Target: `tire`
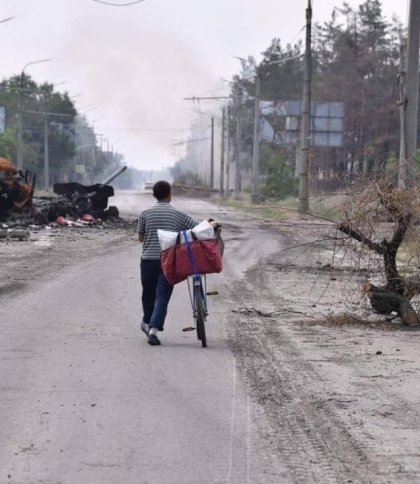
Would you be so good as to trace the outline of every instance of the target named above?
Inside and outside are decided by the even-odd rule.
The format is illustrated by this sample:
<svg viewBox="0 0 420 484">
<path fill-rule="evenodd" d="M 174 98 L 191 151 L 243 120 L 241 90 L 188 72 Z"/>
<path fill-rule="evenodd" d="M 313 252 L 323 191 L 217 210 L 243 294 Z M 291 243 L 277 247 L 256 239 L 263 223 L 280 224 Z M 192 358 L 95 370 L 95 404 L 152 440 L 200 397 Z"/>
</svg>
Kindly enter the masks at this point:
<svg viewBox="0 0 420 484">
<path fill-rule="evenodd" d="M 196 313 L 196 317 L 197 335 L 198 338 L 201 342 L 203 348 L 207 346 L 205 326 L 205 312 L 203 303 L 203 299 L 201 285 L 195 285 L 194 288 L 194 297 Z"/>
<path fill-rule="evenodd" d="M 109 206 L 109 207 L 106 211 L 106 213 L 107 217 L 118 218 L 119 218 L 119 212 L 118 207 L 114 206 Z"/>
</svg>

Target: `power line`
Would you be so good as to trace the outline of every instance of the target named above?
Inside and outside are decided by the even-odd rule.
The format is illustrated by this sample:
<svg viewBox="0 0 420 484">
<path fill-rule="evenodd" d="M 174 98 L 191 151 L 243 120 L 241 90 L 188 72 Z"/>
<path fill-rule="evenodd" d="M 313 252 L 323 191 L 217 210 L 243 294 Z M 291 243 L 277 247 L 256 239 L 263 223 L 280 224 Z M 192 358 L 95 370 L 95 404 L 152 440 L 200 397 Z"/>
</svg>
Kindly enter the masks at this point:
<svg viewBox="0 0 420 484">
<path fill-rule="evenodd" d="M 107 131 L 125 131 L 158 132 L 180 132 L 187 131 L 190 129 L 189 127 L 185 128 L 155 128 L 133 127 L 112 127 L 106 126 L 101 128 L 102 130 Z"/>
<path fill-rule="evenodd" d="M 125 3 L 119 3 L 109 2 L 102 0 L 92 0 L 94 1 L 105 5 L 114 6 L 120 6 L 122 7 L 129 6 L 143 2 L 145 0 L 137 0 Z"/>
<path fill-rule="evenodd" d="M 288 45 L 292 45 L 299 36 L 305 29 L 306 27 L 306 23 L 297 33 L 288 43 L 285 44 Z"/>
<path fill-rule="evenodd" d="M 184 98 L 182 99 L 185 100 L 189 100 L 194 102 L 198 102 L 202 100 L 217 100 L 232 99 L 232 96 L 224 96 L 206 97 L 200 97 L 192 96 L 194 97 Z"/>
<path fill-rule="evenodd" d="M 190 140 L 177 142 L 172 143 L 174 147 L 175 146 L 178 146 L 192 143 L 197 142 L 206 141 L 211 139 L 211 137 L 207 137 L 205 138 L 194 139 Z"/>
</svg>

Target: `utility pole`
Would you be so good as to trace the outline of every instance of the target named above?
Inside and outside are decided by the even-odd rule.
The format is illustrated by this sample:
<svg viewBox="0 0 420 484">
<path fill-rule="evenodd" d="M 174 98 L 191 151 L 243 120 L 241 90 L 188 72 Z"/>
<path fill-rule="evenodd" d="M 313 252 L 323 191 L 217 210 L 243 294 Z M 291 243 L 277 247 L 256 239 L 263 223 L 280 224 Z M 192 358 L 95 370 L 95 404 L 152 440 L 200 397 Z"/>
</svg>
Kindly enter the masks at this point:
<svg viewBox="0 0 420 484">
<path fill-rule="evenodd" d="M 411 0 L 409 10 L 408 44 L 407 51 L 407 56 L 406 97 L 407 106 L 405 114 L 405 128 L 406 134 L 405 141 L 406 159 L 405 164 L 407 164 L 405 175 L 407 180 L 410 175 L 410 168 L 416 158 L 417 142 L 417 121 L 418 111 L 419 65 L 420 20 L 420 2 L 417 0 Z M 405 180 L 400 181 L 405 185 Z"/>
<path fill-rule="evenodd" d="M 223 196 L 224 192 L 224 181 L 225 159 L 225 123 L 226 111 L 224 107 L 223 106 L 222 112 L 222 116 L 221 139 L 221 146 L 220 169 L 220 175 L 219 186 L 220 196 Z"/>
<path fill-rule="evenodd" d="M 38 115 L 43 116 L 44 130 L 44 189 L 47 190 L 49 189 L 50 180 L 49 169 L 49 117 L 53 116 L 64 117 L 71 117 L 73 116 L 65 113 L 56 113 L 48 111 L 38 111 L 26 110 L 25 113 L 28 114 L 34 114 Z"/>
<path fill-rule="evenodd" d="M 93 183 L 95 171 L 96 165 L 96 145 L 93 145 L 92 148 L 91 156 L 92 164 L 92 168 L 91 172 L 92 174 L 92 183 Z"/>
<path fill-rule="evenodd" d="M 23 167 L 23 84 L 24 72 L 22 71 L 20 78 L 19 100 L 18 109 L 18 127 L 17 148 L 17 169 L 22 171 Z"/>
<path fill-rule="evenodd" d="M 254 195 L 254 200 L 256 196 L 258 191 L 259 174 L 260 152 L 260 111 L 261 89 L 261 80 L 260 76 L 257 71 L 255 82 L 255 94 L 254 117 L 254 124 L 253 147 L 253 154 L 252 177 L 252 192 Z"/>
<path fill-rule="evenodd" d="M 405 121 L 406 121 L 407 97 L 406 90 L 406 64 L 405 60 L 406 52 L 406 45 L 404 39 L 400 35 L 400 71 L 398 79 L 399 89 L 400 120 L 400 149 L 398 171 L 398 186 L 401 190 L 406 188 L 407 172 L 406 137 L 407 133 Z"/>
<path fill-rule="evenodd" d="M 227 126 L 226 147 L 226 182 L 225 195 L 228 196 L 230 195 L 230 150 L 231 140 L 229 127 L 230 125 L 230 120 L 231 108 L 232 107 L 228 106 L 227 111 Z"/>
<path fill-rule="evenodd" d="M 210 164 L 210 180 L 209 185 L 210 183 L 210 189 L 214 189 L 214 117 L 212 117 L 211 120 L 211 143 Z"/>
<path fill-rule="evenodd" d="M 299 197 L 299 210 L 303 212 L 309 211 L 309 159 L 311 128 L 311 85 L 312 63 L 311 42 L 312 20 L 312 9 L 311 0 L 308 0 L 308 6 L 306 10 L 306 31 L 305 52 L 304 75 L 303 93 L 302 114 L 301 139 L 300 152 L 300 166 Z"/>
<path fill-rule="evenodd" d="M 236 135 L 235 146 L 236 150 L 235 157 L 235 198 L 238 199 L 241 188 L 241 135 L 241 113 L 242 93 L 241 89 L 236 99 L 237 104 L 236 109 Z"/>
<path fill-rule="evenodd" d="M 44 190 L 47 191 L 49 190 L 50 181 L 49 168 L 49 127 L 48 116 L 46 113 L 44 116 Z"/>
<path fill-rule="evenodd" d="M 214 119 L 212 116 L 211 141 L 211 150 L 210 171 L 210 188 L 214 188 Z M 202 97 L 198 97 L 194 96 L 192 97 L 183 98 L 183 100 L 186 100 L 195 102 L 199 102 L 203 100 L 220 100 L 231 99 L 231 96 L 220 96 Z"/>
<path fill-rule="evenodd" d="M 23 92 L 23 88 L 25 77 L 25 69 L 33 65 L 46 62 L 53 60 L 49 58 L 47 59 L 42 59 L 34 61 L 28 62 L 23 68 L 20 75 L 19 103 L 18 106 L 18 128 L 17 151 L 17 169 L 22 171 L 23 167 Z M 12 18 L 4 19 L 6 21 L 10 20 L 15 17 L 10 17 Z"/>
</svg>

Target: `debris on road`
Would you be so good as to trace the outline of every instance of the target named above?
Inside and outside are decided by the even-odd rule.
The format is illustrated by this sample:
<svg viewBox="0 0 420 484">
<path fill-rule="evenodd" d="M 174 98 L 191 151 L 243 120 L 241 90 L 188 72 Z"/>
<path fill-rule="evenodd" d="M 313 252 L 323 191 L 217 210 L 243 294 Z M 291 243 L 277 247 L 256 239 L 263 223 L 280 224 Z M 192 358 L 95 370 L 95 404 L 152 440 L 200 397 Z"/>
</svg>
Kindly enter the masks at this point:
<svg viewBox="0 0 420 484">
<path fill-rule="evenodd" d="M 29 180 L 30 175 L 29 171 L 23 172 L 17 169 L 15 165 L 11 161 L 4 158 L 0 158 L 0 217 L 4 217 L 11 210 L 21 210 L 30 205 L 32 200 L 35 181 L 35 175 L 33 178 L 31 183 Z"/>
<path fill-rule="evenodd" d="M 89 226 L 104 226 L 121 225 L 118 208 L 114 206 L 108 206 L 108 199 L 114 195 L 114 187 L 108 184 L 126 170 L 127 166 L 122 167 L 101 183 L 88 186 L 77 183 L 58 183 L 54 185 L 54 195 L 34 197 L 35 178 L 29 183 L 29 171 L 24 175 L 8 160 L 0 158 L 0 174 L 5 173 L 0 179 L 0 221 L 6 222 L 2 227 L 7 231 L 0 235 L 0 240 L 11 239 L 28 240 L 29 236 L 12 236 L 10 230 L 40 226 L 84 227 Z"/>
<path fill-rule="evenodd" d="M 1 228 L 0 231 L 0 240 L 8 240 L 13 239 L 24 240 L 28 240 L 30 236 L 30 231 L 27 229 L 15 229 Z"/>
</svg>

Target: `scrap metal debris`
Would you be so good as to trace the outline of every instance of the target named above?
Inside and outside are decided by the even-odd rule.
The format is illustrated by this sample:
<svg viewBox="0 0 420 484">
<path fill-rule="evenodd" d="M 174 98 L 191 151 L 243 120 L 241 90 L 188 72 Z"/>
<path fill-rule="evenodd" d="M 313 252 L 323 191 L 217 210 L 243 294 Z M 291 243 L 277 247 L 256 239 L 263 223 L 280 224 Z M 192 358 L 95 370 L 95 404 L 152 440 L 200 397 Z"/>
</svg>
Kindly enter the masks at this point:
<svg viewBox="0 0 420 484">
<path fill-rule="evenodd" d="M 0 240 L 4 240 L 8 241 L 12 239 L 23 240 L 28 240 L 30 236 L 30 231 L 27 229 L 18 229 L 0 228 Z"/>
<path fill-rule="evenodd" d="M 0 217 L 5 217 L 10 210 L 21 210 L 30 205 L 32 200 L 35 181 L 35 175 L 31 182 L 29 179 L 30 175 L 28 171 L 24 173 L 16 168 L 16 167 L 11 161 L 4 158 L 0 158 Z"/>
<path fill-rule="evenodd" d="M 119 212 L 117 207 L 108 205 L 108 199 L 114 195 L 114 188 L 108 184 L 126 170 L 128 166 L 123 166 L 101 183 L 87 186 L 79 183 L 58 183 L 53 186 L 54 195 L 38 197 L 34 197 L 35 177 L 29 182 L 30 175 L 28 171 L 24 174 L 10 161 L 0 157 L 0 220 L 4 222 L 3 230 L 0 234 L 0 240 L 14 238 L 21 240 L 27 240 L 23 236 L 15 237 L 10 234 L 20 234 L 12 230 L 24 227 L 47 225 L 54 226 L 73 226 L 80 227 L 103 224 L 105 220 L 119 222 Z"/>
<path fill-rule="evenodd" d="M 233 309 L 232 308 L 232 312 L 241 314 L 250 315 L 254 314 L 265 317 L 272 317 L 276 315 L 280 314 L 280 311 L 274 311 L 266 312 L 255 308 L 249 307 L 243 307 L 245 308 Z"/>
</svg>

